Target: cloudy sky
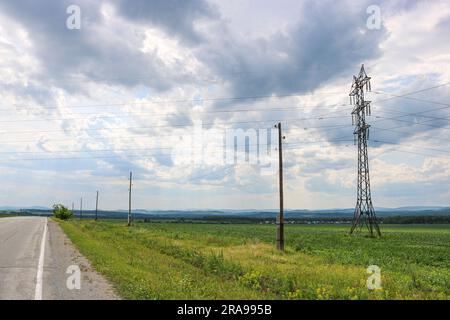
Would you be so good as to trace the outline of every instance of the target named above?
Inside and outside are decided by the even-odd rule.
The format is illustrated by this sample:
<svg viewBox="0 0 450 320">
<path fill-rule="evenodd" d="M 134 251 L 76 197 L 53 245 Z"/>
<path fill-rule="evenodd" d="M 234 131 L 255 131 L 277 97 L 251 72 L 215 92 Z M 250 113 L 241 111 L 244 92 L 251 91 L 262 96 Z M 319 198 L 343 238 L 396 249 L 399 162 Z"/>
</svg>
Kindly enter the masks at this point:
<svg viewBox="0 0 450 320">
<path fill-rule="evenodd" d="M 0 206 L 50 206 L 58 201 L 69 205 L 83 196 L 85 209 L 94 207 L 96 189 L 100 191 L 100 206 L 104 209 L 127 208 L 127 181 L 130 170 L 134 176 L 134 207 L 152 209 L 217 208 L 278 208 L 277 150 L 269 137 L 277 138 L 272 126 L 280 120 L 284 132 L 285 204 L 286 208 L 322 208 L 353 207 L 356 199 L 356 147 L 353 143 L 352 108 L 348 95 L 353 77 L 364 63 L 373 90 L 365 96 L 372 101 L 372 115 L 366 118 L 371 125 L 369 147 L 373 201 L 376 208 L 421 205 L 450 205 L 450 41 L 450 3 L 446 1 L 341 1 L 198 0 L 170 1 L 0 0 L 0 175 L 1 181 Z M 250 136 L 230 148 L 226 136 L 246 132 Z M 236 163 L 226 156 L 236 147 Z"/>
</svg>

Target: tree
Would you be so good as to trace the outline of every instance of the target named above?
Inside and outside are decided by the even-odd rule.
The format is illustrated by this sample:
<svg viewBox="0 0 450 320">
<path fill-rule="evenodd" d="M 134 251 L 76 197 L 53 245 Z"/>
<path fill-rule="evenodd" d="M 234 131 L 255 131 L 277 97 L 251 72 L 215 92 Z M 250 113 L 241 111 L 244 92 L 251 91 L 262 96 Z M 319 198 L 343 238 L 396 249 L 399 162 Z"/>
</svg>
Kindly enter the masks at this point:
<svg viewBox="0 0 450 320">
<path fill-rule="evenodd" d="M 63 220 L 67 220 L 73 217 L 73 212 L 63 205 L 61 204 L 54 204 L 53 207 L 53 213 L 54 217 Z"/>
</svg>

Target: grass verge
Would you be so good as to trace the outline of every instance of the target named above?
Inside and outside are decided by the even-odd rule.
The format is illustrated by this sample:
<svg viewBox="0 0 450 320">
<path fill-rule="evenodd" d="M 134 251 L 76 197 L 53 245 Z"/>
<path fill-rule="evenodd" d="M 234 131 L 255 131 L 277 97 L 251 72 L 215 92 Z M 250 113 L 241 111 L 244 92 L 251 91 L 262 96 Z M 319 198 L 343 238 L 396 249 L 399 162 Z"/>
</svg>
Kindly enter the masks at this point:
<svg viewBox="0 0 450 320">
<path fill-rule="evenodd" d="M 450 299 L 450 228 L 446 226 L 383 226 L 384 235 L 381 239 L 347 236 L 345 226 L 290 226 L 286 227 L 287 249 L 283 254 L 274 249 L 274 227 L 265 225 L 208 225 L 159 223 L 155 224 L 136 223 L 134 227 L 126 227 L 122 222 L 58 221 L 68 236 L 99 272 L 103 273 L 114 285 L 124 299 Z M 366 284 L 367 277 L 366 268 L 374 263 L 382 269 L 382 290 L 368 290 Z"/>
</svg>

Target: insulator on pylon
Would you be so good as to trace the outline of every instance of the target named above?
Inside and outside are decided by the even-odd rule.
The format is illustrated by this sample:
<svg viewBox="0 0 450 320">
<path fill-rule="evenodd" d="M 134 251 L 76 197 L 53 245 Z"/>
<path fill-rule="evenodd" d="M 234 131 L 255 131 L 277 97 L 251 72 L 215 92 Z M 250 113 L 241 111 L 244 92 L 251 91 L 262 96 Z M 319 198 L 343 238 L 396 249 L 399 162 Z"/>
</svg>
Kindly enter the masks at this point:
<svg viewBox="0 0 450 320">
<path fill-rule="evenodd" d="M 368 114 L 371 115 L 371 106 L 369 103 L 368 108 Z"/>
<path fill-rule="evenodd" d="M 368 85 L 369 87 L 369 91 L 371 91 L 371 84 L 369 80 Z"/>
<path fill-rule="evenodd" d="M 349 97 L 350 103 L 351 106 L 352 104 L 352 96 Z"/>
<path fill-rule="evenodd" d="M 368 83 L 367 81 L 365 87 L 366 85 L 366 91 L 368 91 Z"/>
<path fill-rule="evenodd" d="M 367 132 L 367 140 L 369 140 L 370 130 L 368 127 Z"/>
</svg>

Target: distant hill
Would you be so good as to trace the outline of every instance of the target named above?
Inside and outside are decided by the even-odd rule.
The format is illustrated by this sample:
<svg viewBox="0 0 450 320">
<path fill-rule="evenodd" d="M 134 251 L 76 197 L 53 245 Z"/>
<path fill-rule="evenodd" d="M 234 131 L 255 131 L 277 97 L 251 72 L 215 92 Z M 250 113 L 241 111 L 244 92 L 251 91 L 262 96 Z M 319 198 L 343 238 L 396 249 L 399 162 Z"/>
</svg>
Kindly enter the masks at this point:
<svg viewBox="0 0 450 320">
<path fill-rule="evenodd" d="M 50 210 L 52 209 L 48 207 L 38 206 L 32 206 L 23 208 L 14 206 L 0 206 L 0 211 L 12 211 L 29 210 Z"/>
<path fill-rule="evenodd" d="M 278 210 L 269 209 L 263 210 L 197 210 L 193 209 L 189 210 L 155 210 L 137 209 L 132 211 L 134 218 L 139 219 L 149 218 L 176 219 L 194 219 L 219 217 L 226 218 L 274 219 L 278 215 Z M 375 208 L 378 217 L 430 216 L 450 216 L 450 207 L 424 206 L 417 206 L 413 207 L 385 208 Z M 301 209 L 295 210 L 285 210 L 285 217 L 288 219 L 317 219 L 340 218 L 349 218 L 353 216 L 354 208 L 344 208 L 342 209 L 334 209 L 312 210 Z M 0 213 L 9 213 L 31 215 L 51 215 L 53 211 L 49 208 L 36 206 L 25 208 L 21 208 L 4 206 L 0 208 Z M 99 210 L 98 215 L 101 218 L 127 218 L 128 210 L 115 210 L 113 211 Z M 94 210 L 83 210 L 83 217 L 94 216 Z M 79 215 L 78 210 L 75 210 L 75 216 Z"/>
</svg>

